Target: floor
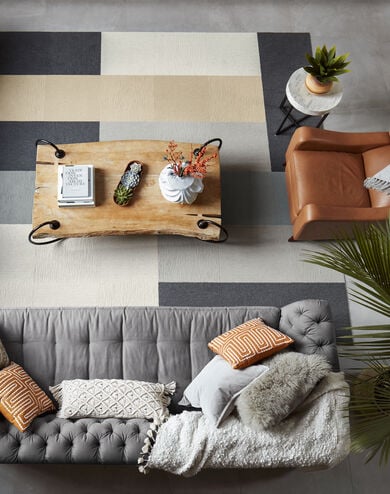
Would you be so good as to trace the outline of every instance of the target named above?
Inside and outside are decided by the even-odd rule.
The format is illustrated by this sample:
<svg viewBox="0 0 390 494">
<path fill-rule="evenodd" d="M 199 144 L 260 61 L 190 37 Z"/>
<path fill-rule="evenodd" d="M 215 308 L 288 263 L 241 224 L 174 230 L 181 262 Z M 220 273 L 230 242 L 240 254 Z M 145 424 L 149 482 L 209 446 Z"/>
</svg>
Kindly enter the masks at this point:
<svg viewBox="0 0 390 494">
<path fill-rule="evenodd" d="M 281 184 L 283 179 L 277 172 L 256 172 L 256 156 L 248 160 L 248 181 L 257 181 L 264 192 L 264 198 L 256 198 L 259 212 L 251 217 L 249 224 L 241 225 L 239 217 L 244 207 L 244 196 L 230 195 L 236 206 L 229 209 L 231 241 L 223 246 L 212 246 L 181 238 L 119 239 L 115 243 L 110 239 L 88 239 L 84 242 L 69 242 L 61 251 L 63 262 L 57 263 L 59 250 L 31 250 L 24 240 L 29 228 L 31 206 L 26 203 L 16 211 L 0 200 L 0 294 L 3 305 L 88 305 L 121 304 L 157 305 L 175 284 L 216 282 L 225 289 L 237 282 L 244 284 L 272 283 L 282 290 L 297 283 L 316 289 L 323 283 L 339 288 L 351 282 L 339 275 L 301 263 L 302 250 L 312 244 L 288 244 L 284 241 L 290 234 L 287 207 Z M 96 0 L 22 0 L 15 2 L 0 0 L 0 31 L 195 32 L 253 33 L 260 32 L 310 32 L 313 46 L 320 44 L 336 44 L 339 52 L 351 51 L 351 73 L 344 76 L 345 91 L 342 103 L 326 122 L 327 129 L 361 131 L 389 130 L 390 125 L 390 39 L 388 32 L 390 5 L 387 1 L 331 0 L 327 2 L 286 0 L 202 0 L 182 2 L 167 0 L 124 1 L 100 2 Z M 253 493 L 266 489 L 274 493 L 327 492 L 345 493 L 388 492 L 389 469 L 377 467 L 374 462 L 365 466 L 361 457 L 352 456 L 334 470 L 320 472 L 268 471 L 225 471 L 205 472 L 193 479 L 180 479 L 159 472 L 143 478 L 135 469 L 127 467 L 0 465 L 1 494 L 27 492 L 34 494 L 55 491 L 59 493 L 128 492 L 204 493 L 217 491 L 223 493 Z M 138 284 L 128 298 L 122 296 L 123 290 L 118 289 L 114 295 L 101 280 L 113 275 L 102 262 L 115 248 L 115 264 L 109 266 L 119 271 L 124 262 Z M 352 324 L 373 323 L 381 319 L 349 301 L 349 315 Z M 100 130 L 102 138 L 109 139 L 115 134 L 130 135 L 125 122 L 114 126 L 107 123 Z M 27 172 L 25 180 L 14 195 L 21 199 L 33 183 L 33 173 Z M 189 270 L 176 262 L 175 254 L 179 251 L 195 260 Z M 2 171 L 0 177 L 0 192 L 9 189 L 10 175 Z M 45 263 L 56 267 L 54 274 L 39 271 L 38 267 Z M 26 272 L 34 281 L 34 293 L 26 291 Z M 8 263 L 7 251 L 15 252 L 15 262 Z M 281 200 L 271 202 L 273 192 L 277 188 Z M 140 126 L 139 132 L 150 133 L 152 126 Z M 227 166 L 234 175 L 234 162 L 229 160 Z M 47 282 L 51 275 L 53 281 L 49 295 Z M 173 130 L 169 123 L 164 123 L 167 134 Z M 253 129 L 248 125 L 244 133 L 247 137 Z M 267 163 L 267 154 L 263 149 L 262 162 Z M 80 271 L 77 285 L 71 282 Z M 62 290 L 55 283 L 55 278 L 61 280 Z M 124 287 L 128 281 L 119 278 Z M 76 259 L 69 269 L 71 259 Z"/>
</svg>

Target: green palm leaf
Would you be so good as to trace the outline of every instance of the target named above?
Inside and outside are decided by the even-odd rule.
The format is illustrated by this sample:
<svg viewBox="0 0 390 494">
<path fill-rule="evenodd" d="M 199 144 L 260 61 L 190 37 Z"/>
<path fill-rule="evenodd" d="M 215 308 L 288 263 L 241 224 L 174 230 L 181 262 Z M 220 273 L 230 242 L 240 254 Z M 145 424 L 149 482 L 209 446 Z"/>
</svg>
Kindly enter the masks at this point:
<svg viewBox="0 0 390 494">
<path fill-rule="evenodd" d="M 390 459 L 390 319 L 389 324 L 344 328 L 350 330 L 350 334 L 339 336 L 338 342 L 342 347 L 340 355 L 367 364 L 371 377 L 367 379 L 354 375 L 350 377 L 352 390 L 349 408 L 351 416 L 351 448 L 353 452 L 367 451 L 367 462 L 378 454 L 380 463 L 385 465 Z M 390 218 L 385 225 L 371 225 L 366 229 L 354 227 L 352 239 L 340 233 L 336 241 L 325 245 L 322 251 L 307 251 L 305 261 L 314 264 L 337 271 L 352 278 L 352 288 L 348 291 L 352 300 L 365 307 L 390 318 Z"/>
<path fill-rule="evenodd" d="M 337 271 L 354 279 L 350 293 L 352 300 L 385 316 L 390 317 L 390 218 L 385 226 L 371 224 L 366 231 L 356 226 L 353 231 L 353 239 L 344 236 L 339 238 L 335 243 L 331 243 L 324 246 L 323 252 L 317 252 L 306 250 L 307 255 L 305 262 L 319 265 Z"/>
</svg>

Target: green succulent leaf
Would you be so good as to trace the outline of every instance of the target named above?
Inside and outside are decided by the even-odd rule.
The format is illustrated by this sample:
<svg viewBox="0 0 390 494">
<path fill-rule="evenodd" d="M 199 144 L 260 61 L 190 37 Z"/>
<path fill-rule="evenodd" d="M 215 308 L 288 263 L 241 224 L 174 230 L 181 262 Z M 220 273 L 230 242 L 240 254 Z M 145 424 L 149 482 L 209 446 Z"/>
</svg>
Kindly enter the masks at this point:
<svg viewBox="0 0 390 494">
<path fill-rule="evenodd" d="M 318 46 L 315 51 L 313 56 L 308 53 L 305 56 L 310 65 L 311 69 L 310 71 L 306 65 L 305 69 L 306 71 L 316 77 L 322 82 L 333 81 L 339 80 L 331 78 L 345 73 L 347 72 L 339 72 L 342 70 L 351 62 L 346 60 L 349 56 L 349 52 L 342 55 L 336 56 L 336 46 L 333 46 L 328 50 L 325 44 L 322 47 Z"/>
</svg>

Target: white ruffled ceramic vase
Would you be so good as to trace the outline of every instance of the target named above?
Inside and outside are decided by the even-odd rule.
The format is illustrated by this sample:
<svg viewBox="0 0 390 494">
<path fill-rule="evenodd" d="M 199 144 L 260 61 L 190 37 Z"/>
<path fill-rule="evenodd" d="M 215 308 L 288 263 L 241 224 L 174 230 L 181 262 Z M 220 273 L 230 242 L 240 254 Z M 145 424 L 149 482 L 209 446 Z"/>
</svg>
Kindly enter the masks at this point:
<svg viewBox="0 0 390 494">
<path fill-rule="evenodd" d="M 202 179 L 193 177 L 189 175 L 181 177 L 175 174 L 170 165 L 167 165 L 161 172 L 159 178 L 159 184 L 162 195 L 167 200 L 174 203 L 183 204 L 192 204 L 200 193 L 203 191 L 204 187 Z"/>
</svg>

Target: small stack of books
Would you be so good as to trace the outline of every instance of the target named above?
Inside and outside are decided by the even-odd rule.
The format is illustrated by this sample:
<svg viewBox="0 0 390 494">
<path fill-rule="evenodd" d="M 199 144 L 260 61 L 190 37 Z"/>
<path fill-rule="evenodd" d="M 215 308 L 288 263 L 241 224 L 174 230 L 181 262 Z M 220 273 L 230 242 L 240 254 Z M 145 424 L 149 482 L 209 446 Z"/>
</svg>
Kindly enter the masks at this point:
<svg viewBox="0 0 390 494">
<path fill-rule="evenodd" d="M 95 190 L 94 169 L 94 165 L 90 164 L 86 164 L 82 165 L 58 165 L 58 207 L 87 206 L 91 207 L 95 206 Z"/>
</svg>

